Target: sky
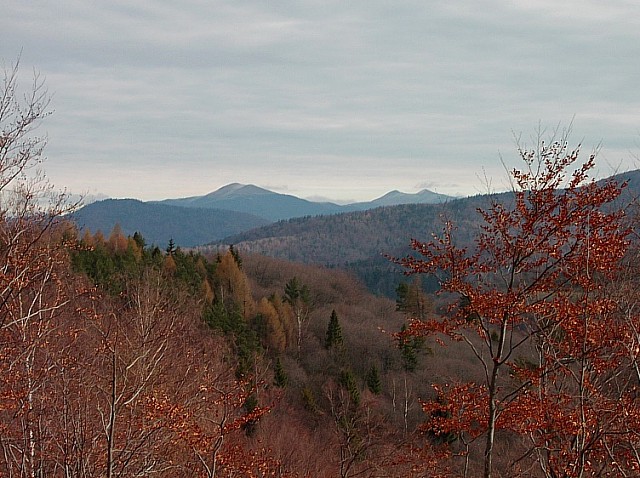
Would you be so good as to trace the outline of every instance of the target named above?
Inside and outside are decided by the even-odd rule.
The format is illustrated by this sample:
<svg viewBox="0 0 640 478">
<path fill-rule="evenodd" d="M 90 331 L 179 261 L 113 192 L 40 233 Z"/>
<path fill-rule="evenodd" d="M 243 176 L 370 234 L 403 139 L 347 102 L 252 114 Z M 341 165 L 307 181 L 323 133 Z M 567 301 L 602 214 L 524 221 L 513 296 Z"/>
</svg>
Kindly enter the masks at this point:
<svg viewBox="0 0 640 478">
<path fill-rule="evenodd" d="M 636 0 L 528 0 L 499 1 L 493 0 L 307 0 L 153 0 L 5 0 L 0 17 L 0 61 L 7 69 L 20 57 L 20 79 L 28 87 L 36 70 L 46 82 L 53 112 L 38 128 L 48 137 L 44 170 L 54 186 L 81 194 L 148 200 L 203 195 L 230 183 L 254 184 L 278 192 L 314 199 L 326 198 L 342 202 L 371 200 L 395 189 L 411 193 L 426 188 L 444 194 L 463 196 L 507 188 L 506 168 L 518 167 L 517 145 L 532 146 L 540 129 L 545 134 L 571 127 L 570 145 L 581 144 L 585 156 L 598 148 L 597 176 L 639 167 L 640 141 L 640 3 Z"/>
</svg>

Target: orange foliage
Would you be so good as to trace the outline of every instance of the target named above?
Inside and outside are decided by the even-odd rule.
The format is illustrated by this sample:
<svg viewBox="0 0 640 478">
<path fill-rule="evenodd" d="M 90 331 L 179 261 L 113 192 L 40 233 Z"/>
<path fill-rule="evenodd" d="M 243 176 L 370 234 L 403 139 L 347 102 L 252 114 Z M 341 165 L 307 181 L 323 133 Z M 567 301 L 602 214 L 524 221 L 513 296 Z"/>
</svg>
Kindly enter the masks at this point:
<svg viewBox="0 0 640 478">
<path fill-rule="evenodd" d="M 638 429 L 628 424 L 637 422 L 638 411 L 629 406 L 637 393 L 629 378 L 633 371 L 625 343 L 631 332 L 621 318 L 618 305 L 611 297 L 607 285 L 616 277 L 629 243 L 622 210 L 605 210 L 618 196 L 622 188 L 613 182 L 597 183 L 587 178 L 594 165 L 594 156 L 568 173 L 578 159 L 578 149 L 569 152 L 564 141 L 546 145 L 542 143 L 534 150 L 520 150 L 526 168 L 512 171 L 514 186 L 513 203 L 494 202 L 488 210 L 478 210 L 485 222 L 472 250 L 455 245 L 453 224 L 447 223 L 442 236 L 428 243 L 413 241 L 412 246 L 421 256 L 397 260 L 412 273 L 439 274 L 442 293 L 453 293 L 461 299 L 450 304 L 448 315 L 437 320 L 413 321 L 405 334 L 422 336 L 443 335 L 465 343 L 472 349 L 485 373 L 485 383 L 436 387 L 437 400 L 422 405 L 430 417 L 427 426 L 436 435 L 454 433 L 474 439 L 484 437 L 484 477 L 492 476 L 496 430 L 503 429 L 522 436 L 528 441 L 534 466 L 549 476 L 597 476 L 606 471 L 607 476 L 627 476 L 637 471 Z"/>
</svg>

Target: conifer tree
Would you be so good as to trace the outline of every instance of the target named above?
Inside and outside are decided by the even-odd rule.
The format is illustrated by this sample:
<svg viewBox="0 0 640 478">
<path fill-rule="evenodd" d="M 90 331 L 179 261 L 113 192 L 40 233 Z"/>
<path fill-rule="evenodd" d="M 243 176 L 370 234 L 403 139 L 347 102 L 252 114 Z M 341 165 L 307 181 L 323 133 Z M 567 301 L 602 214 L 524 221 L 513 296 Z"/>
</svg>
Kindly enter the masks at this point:
<svg viewBox="0 0 640 478">
<path fill-rule="evenodd" d="M 166 251 L 167 255 L 172 255 L 176 252 L 176 248 L 177 249 L 174 241 L 173 238 L 170 238 Z"/>
<path fill-rule="evenodd" d="M 403 324 L 401 331 L 401 339 L 399 342 L 398 346 L 400 350 L 402 360 L 402 364 L 405 371 L 409 372 L 413 372 L 416 370 L 418 363 L 418 353 L 424 346 L 424 338 L 419 336 L 414 336 L 406 335 L 407 326 Z"/>
<path fill-rule="evenodd" d="M 280 358 L 277 358 L 274 368 L 274 385 L 281 388 L 285 388 L 288 383 L 288 378 L 280 360 Z"/>
<path fill-rule="evenodd" d="M 143 250 L 146 246 L 146 242 L 143 236 L 140 232 L 136 231 L 133 236 L 133 239 L 141 250 Z"/>
<path fill-rule="evenodd" d="M 378 370 L 376 366 L 372 365 L 367 373 L 366 378 L 366 383 L 368 388 L 373 394 L 378 395 L 382 392 L 382 386 Z"/>
<path fill-rule="evenodd" d="M 333 347 L 337 347 L 343 345 L 343 338 L 341 328 L 337 314 L 334 309 L 331 314 L 326 335 L 325 344 L 325 348 L 329 349 Z"/>
<path fill-rule="evenodd" d="M 340 376 L 340 383 L 348 393 L 352 403 L 355 408 L 360 404 L 360 391 L 357 385 L 355 378 L 353 374 L 350 370 L 343 370 Z"/>
<path fill-rule="evenodd" d="M 229 250 L 239 269 L 242 269 L 242 259 L 239 254 L 237 250 L 234 247 L 232 243 L 229 247 Z"/>
</svg>

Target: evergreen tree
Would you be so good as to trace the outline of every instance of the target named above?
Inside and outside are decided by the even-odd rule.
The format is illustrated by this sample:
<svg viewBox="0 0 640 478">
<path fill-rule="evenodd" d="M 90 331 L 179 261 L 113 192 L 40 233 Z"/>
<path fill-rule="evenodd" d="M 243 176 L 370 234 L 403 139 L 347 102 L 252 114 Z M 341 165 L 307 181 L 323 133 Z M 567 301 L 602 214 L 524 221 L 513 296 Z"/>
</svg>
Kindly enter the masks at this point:
<svg viewBox="0 0 640 478">
<path fill-rule="evenodd" d="M 405 282 L 400 282 L 396 288 L 395 293 L 396 291 L 396 310 L 401 311 L 405 311 L 405 306 L 406 300 L 409 294 L 409 285 Z"/>
<path fill-rule="evenodd" d="M 337 314 L 334 309 L 331 314 L 326 335 L 325 344 L 325 348 L 329 349 L 333 347 L 337 347 L 343 345 L 343 340 L 341 328 Z"/>
<path fill-rule="evenodd" d="M 408 336 L 402 335 L 407 330 L 407 326 L 403 325 L 401 330 L 401 339 L 398 345 L 400 349 L 402 360 L 402 364 L 405 371 L 409 372 L 413 372 L 416 370 L 418 362 L 418 352 L 424 348 L 424 337 Z"/>
<path fill-rule="evenodd" d="M 251 393 L 246 399 L 243 405 L 244 410 L 248 415 L 255 411 L 258 405 L 258 399 L 255 393 Z M 256 431 L 257 427 L 257 420 L 251 419 L 244 423 L 241 427 L 244 431 L 246 435 L 250 437 L 254 435 Z"/>
<path fill-rule="evenodd" d="M 168 244 L 168 245 L 166 249 L 166 253 L 169 255 L 173 255 L 176 251 L 176 249 L 177 249 L 174 241 L 171 237 Z"/>
<path fill-rule="evenodd" d="M 232 243 L 229 247 L 229 250 L 239 269 L 242 269 L 242 260 L 238 252 L 234 247 Z"/>
<path fill-rule="evenodd" d="M 140 249 L 144 250 L 146 246 L 146 242 L 142 234 L 141 233 L 136 231 L 133 236 L 133 239 Z"/>
<path fill-rule="evenodd" d="M 413 282 L 409 284 L 402 282 L 396 287 L 396 309 L 418 319 L 425 320 L 433 308 L 433 301 L 428 295 L 424 293 L 421 281 L 419 276 L 415 276 Z"/>
<path fill-rule="evenodd" d="M 349 396 L 354 407 L 357 407 L 360 403 L 360 391 L 357 385 L 355 378 L 353 374 L 350 370 L 343 370 L 340 376 L 340 383 L 346 390 L 349 394 Z"/>
<path fill-rule="evenodd" d="M 376 366 L 372 365 L 367 373 L 366 378 L 366 383 L 368 388 L 373 394 L 378 395 L 382 392 L 382 385 L 380 379 L 378 370 Z"/>
<path fill-rule="evenodd" d="M 274 369 L 274 385 L 280 388 L 285 388 L 288 383 L 288 378 L 285 371 L 279 358 L 277 358 Z"/>
</svg>

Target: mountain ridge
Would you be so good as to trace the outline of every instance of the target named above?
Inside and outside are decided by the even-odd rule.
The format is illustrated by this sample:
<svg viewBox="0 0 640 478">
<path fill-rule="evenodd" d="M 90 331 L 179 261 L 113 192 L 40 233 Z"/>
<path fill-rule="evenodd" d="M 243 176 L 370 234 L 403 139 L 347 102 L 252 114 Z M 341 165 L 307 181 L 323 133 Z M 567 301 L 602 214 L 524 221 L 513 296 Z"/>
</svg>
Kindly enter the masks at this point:
<svg viewBox="0 0 640 478">
<path fill-rule="evenodd" d="M 446 202 L 456 198 L 424 189 L 416 193 L 406 193 L 395 190 L 391 191 L 376 199 L 369 201 L 340 204 L 329 201 L 313 201 L 292 195 L 275 192 L 252 184 L 231 183 L 204 195 L 156 201 L 150 202 L 186 207 L 212 208 L 229 210 L 254 214 L 272 221 L 286 220 L 296 217 L 313 216 L 365 210 L 381 206 L 407 204 Z"/>
<path fill-rule="evenodd" d="M 107 199 L 93 202 L 79 209 L 72 217 L 80 229 L 99 230 L 107 235 L 118 223 L 126 234 L 141 233 L 150 244 L 165 245 L 171 239 L 177 244 L 187 248 L 219 241 L 224 238 L 276 222 L 293 218 L 323 216 L 365 210 L 380 206 L 376 201 L 395 202 L 425 200 L 419 193 L 412 195 L 395 191 L 369 203 L 356 203 L 344 206 L 329 202 L 315 202 L 289 195 L 274 192 L 252 184 L 231 183 L 205 195 L 145 202 L 135 199 Z M 429 199 L 440 199 L 440 196 L 429 196 Z"/>
<path fill-rule="evenodd" d="M 248 214 L 222 210 L 190 208 L 159 204 L 147 203 L 134 199 L 106 199 L 85 206 L 72 214 L 71 218 L 81 230 L 100 231 L 105 235 L 109 234 L 115 225 L 119 224 L 126 235 L 132 235 L 136 232 L 140 232 L 148 243 L 164 247 L 172 239 L 178 246 L 191 247 L 214 240 L 219 240 L 229 235 L 269 224 L 268 220 Z"/>
<path fill-rule="evenodd" d="M 409 245 L 412 239 L 429 240 L 432 234 L 443 229 L 443 217 L 456 225 L 456 239 L 460 244 L 471 245 L 476 232 L 481 225 L 481 217 L 477 209 L 486 209 L 494 199 L 507 205 L 513 202 L 513 192 L 507 192 L 473 196 L 436 204 L 404 204 L 378 207 L 363 211 L 355 211 L 330 217 L 312 217 L 296 218 L 267 225 L 228 237 L 210 247 L 214 248 L 231 243 L 239 250 L 294 261 L 348 269 L 355 273 L 374 293 L 392 296 L 402 275 L 384 255 L 403 257 L 411 252 Z M 636 202 L 640 196 L 640 170 L 633 170 L 602 179 L 598 182 L 611 180 L 625 185 L 613 207 L 623 207 Z"/>
</svg>

